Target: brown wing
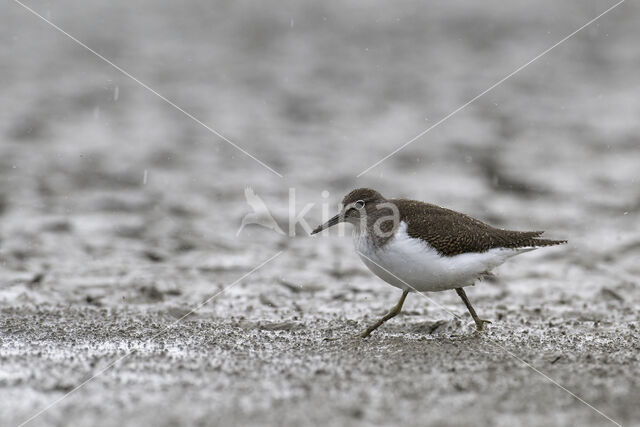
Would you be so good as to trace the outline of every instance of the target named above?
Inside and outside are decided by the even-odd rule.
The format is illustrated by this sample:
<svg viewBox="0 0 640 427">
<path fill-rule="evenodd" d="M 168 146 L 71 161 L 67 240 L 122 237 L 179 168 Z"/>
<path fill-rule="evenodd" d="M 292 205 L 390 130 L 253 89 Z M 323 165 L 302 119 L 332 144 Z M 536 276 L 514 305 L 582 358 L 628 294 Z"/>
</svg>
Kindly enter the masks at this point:
<svg viewBox="0 0 640 427">
<path fill-rule="evenodd" d="M 538 238 L 544 231 L 536 231 L 526 232 L 498 229 L 464 214 L 437 206 L 417 201 L 405 200 L 392 200 L 400 209 L 401 220 L 406 222 L 408 226 L 407 232 L 411 237 L 423 239 L 443 255 L 450 256 L 471 252 L 484 252 L 493 248 L 514 248 L 546 246 L 567 243 L 563 240 L 547 240 Z"/>
</svg>

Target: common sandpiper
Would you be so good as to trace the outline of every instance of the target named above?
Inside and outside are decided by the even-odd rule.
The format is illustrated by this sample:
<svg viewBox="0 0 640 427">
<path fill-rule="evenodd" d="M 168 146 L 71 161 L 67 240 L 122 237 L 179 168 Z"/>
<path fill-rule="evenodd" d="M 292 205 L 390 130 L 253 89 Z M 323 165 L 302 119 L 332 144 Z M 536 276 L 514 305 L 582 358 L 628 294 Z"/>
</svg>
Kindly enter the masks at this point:
<svg viewBox="0 0 640 427">
<path fill-rule="evenodd" d="M 540 238 L 542 231 L 515 231 L 496 228 L 464 214 L 435 205 L 413 200 L 401 199 L 387 199 L 378 192 L 367 188 L 360 188 L 352 191 L 343 198 L 341 211 L 325 223 L 317 227 L 311 234 L 315 234 L 341 222 L 346 222 L 354 225 L 353 241 L 356 251 L 366 266 L 376 275 L 393 286 L 402 290 L 402 294 L 397 304 L 383 317 L 359 335 L 366 338 L 377 328 L 400 312 L 409 292 L 431 292 L 455 290 L 463 301 L 475 322 L 478 331 L 483 331 L 485 323 L 492 323 L 477 316 L 463 288 L 470 286 L 511 257 L 541 247 L 562 244 L 567 240 L 550 240 Z"/>
</svg>

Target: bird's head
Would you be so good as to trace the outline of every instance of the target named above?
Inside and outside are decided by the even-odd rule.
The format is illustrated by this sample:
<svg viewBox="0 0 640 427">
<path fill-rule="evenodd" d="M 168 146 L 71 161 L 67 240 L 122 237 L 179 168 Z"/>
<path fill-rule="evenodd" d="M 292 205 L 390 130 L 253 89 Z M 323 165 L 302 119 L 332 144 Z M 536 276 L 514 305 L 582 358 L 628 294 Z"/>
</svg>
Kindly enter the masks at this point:
<svg viewBox="0 0 640 427">
<path fill-rule="evenodd" d="M 341 222 L 348 222 L 357 226 L 366 218 L 367 214 L 376 209 L 376 204 L 386 200 L 381 194 L 374 190 L 367 188 L 360 188 L 352 191 L 343 198 L 341 211 L 336 215 L 323 224 L 317 227 L 311 234 L 315 234 Z"/>
</svg>

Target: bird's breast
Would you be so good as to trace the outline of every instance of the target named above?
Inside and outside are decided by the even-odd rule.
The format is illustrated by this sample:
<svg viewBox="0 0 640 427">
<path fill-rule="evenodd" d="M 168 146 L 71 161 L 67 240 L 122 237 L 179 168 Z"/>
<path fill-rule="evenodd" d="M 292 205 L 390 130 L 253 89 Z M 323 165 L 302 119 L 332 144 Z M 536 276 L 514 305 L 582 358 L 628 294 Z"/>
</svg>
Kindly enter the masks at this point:
<svg viewBox="0 0 640 427">
<path fill-rule="evenodd" d="M 404 289 L 422 291 L 440 291 L 473 284 L 477 277 L 497 266 L 510 256 L 516 253 L 511 250 L 492 250 L 481 253 L 467 253 L 454 256 L 446 256 L 442 255 L 425 241 L 407 235 L 407 223 L 401 222 L 394 236 L 381 246 L 376 246 L 374 239 L 368 235 L 354 234 L 354 246 L 360 257 L 370 270 L 379 277 L 394 286 Z"/>
</svg>

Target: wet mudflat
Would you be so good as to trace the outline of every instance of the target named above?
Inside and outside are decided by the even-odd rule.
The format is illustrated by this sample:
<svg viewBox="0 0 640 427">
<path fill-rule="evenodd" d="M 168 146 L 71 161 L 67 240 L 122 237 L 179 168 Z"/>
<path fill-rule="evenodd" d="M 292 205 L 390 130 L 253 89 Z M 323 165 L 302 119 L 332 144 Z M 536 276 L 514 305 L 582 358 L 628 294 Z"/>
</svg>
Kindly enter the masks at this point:
<svg viewBox="0 0 640 427">
<path fill-rule="evenodd" d="M 306 424 L 359 425 L 607 425 L 608 420 L 522 363 L 526 362 L 621 424 L 640 423 L 640 320 L 640 128 L 638 4 L 627 2 L 365 175 L 358 174 L 486 88 L 612 5 L 604 2 L 515 2 L 507 9 L 499 2 L 301 4 L 122 2 L 89 5 L 70 2 L 30 6 L 244 148 L 283 176 L 272 173 L 13 3 L 1 7 L 0 150 L 0 421 L 16 426 L 89 379 L 85 385 L 31 421 L 30 425 L 259 425 Z M 244 191 L 248 185 L 261 197 L 282 229 L 287 231 L 292 187 L 296 212 L 315 202 L 305 217 L 312 228 L 322 220 L 322 203 L 336 204 L 352 187 L 369 186 L 388 196 L 417 198 L 459 210 L 504 228 L 546 230 L 548 237 L 569 239 L 567 246 L 543 249 L 516 257 L 496 271 L 497 276 L 466 291 L 479 314 L 494 323 L 480 336 L 454 291 L 427 295 L 443 307 L 411 294 L 402 313 L 364 341 L 353 337 L 394 304 L 400 293 L 371 275 L 355 256 L 349 236 L 308 237 L 299 223 L 292 238 L 252 225 L 236 234 L 248 207 Z"/>
</svg>

